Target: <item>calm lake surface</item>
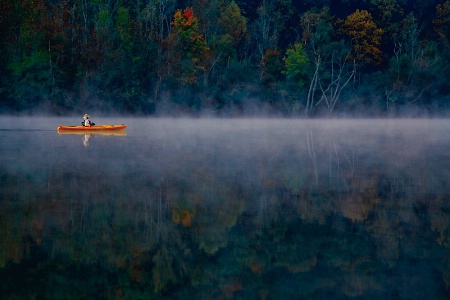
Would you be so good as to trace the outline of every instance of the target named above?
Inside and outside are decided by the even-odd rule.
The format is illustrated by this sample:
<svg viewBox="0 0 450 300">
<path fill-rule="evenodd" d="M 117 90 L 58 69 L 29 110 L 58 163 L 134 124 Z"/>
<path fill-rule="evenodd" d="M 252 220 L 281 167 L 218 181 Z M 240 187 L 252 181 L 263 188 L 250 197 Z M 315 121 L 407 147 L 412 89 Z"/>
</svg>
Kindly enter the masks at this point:
<svg viewBox="0 0 450 300">
<path fill-rule="evenodd" d="M 61 135 L 56 132 L 57 125 L 79 125 L 81 118 L 0 118 L 0 299 L 381 299 L 448 299 L 450 292 L 450 121 L 413 119 L 397 120 L 167 119 L 92 118 L 96 124 L 128 123 L 125 135 Z"/>
</svg>

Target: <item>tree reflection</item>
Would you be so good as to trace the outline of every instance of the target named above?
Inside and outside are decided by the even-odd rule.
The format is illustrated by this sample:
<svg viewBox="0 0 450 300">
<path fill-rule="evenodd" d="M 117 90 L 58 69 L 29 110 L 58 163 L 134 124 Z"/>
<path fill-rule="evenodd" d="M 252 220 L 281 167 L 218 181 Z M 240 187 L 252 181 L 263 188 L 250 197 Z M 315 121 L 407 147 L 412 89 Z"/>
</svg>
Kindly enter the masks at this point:
<svg viewBox="0 0 450 300">
<path fill-rule="evenodd" d="M 142 157 L 143 164 L 127 168 L 113 168 L 118 164 L 126 164 L 117 160 L 89 172 L 79 172 L 92 161 L 60 163 L 52 166 L 50 187 L 39 167 L 23 168 L 1 166 L 0 257 L 1 295 L 17 295 L 18 287 L 24 287 L 19 296 L 45 298 L 49 292 L 62 294 L 70 286 L 83 297 L 118 298 L 181 298 L 189 296 L 197 299 L 242 298 L 321 298 L 327 295 L 338 298 L 377 298 L 386 293 L 404 298 L 439 297 L 449 292 L 450 281 L 449 264 L 450 233 L 448 193 L 445 180 L 446 172 L 432 156 L 441 154 L 417 152 L 423 159 L 400 160 L 399 152 L 371 148 L 373 144 L 358 148 L 335 132 L 324 133 L 311 129 L 306 132 L 306 137 L 279 147 L 260 145 L 251 152 L 241 151 L 238 156 L 230 147 L 217 152 L 217 160 L 206 147 L 161 154 L 168 148 L 150 149 L 151 154 Z M 393 149 L 402 143 L 387 139 L 375 142 Z M 37 275 L 44 277 L 39 287 L 32 284 Z M 26 280 L 16 283 L 17 277 L 5 275 L 20 273 Z"/>
</svg>

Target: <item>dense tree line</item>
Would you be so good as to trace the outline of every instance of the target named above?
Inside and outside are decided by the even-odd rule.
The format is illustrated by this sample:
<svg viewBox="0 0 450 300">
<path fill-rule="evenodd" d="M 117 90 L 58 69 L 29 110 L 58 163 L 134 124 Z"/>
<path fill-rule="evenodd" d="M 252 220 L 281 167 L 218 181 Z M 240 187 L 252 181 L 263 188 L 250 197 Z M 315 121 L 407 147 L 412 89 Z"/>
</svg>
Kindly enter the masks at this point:
<svg viewBox="0 0 450 300">
<path fill-rule="evenodd" d="M 203 111 L 218 114 L 227 114 L 267 109 L 272 112 L 313 114 L 357 111 L 377 115 L 413 107 L 421 111 L 445 111 L 449 108 L 450 88 L 446 80 L 449 75 L 450 1 L 369 0 L 365 1 L 219 0 L 195 0 L 187 1 L 165 0 L 7 0 L 0 3 L 0 82 L 1 111 L 20 111 L 32 109 L 43 109 L 58 113 L 95 109 L 147 114 Z"/>
</svg>

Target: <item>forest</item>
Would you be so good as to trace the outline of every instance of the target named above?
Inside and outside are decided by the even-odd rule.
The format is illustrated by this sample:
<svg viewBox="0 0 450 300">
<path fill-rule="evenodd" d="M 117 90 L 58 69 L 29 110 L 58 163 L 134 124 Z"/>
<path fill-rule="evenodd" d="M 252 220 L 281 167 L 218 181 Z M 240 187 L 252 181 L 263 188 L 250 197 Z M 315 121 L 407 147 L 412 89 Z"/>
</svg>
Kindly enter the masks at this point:
<svg viewBox="0 0 450 300">
<path fill-rule="evenodd" d="M 59 115 L 91 111 L 112 112 L 134 115 L 194 115 L 203 114 L 221 116 L 268 114 L 313 116 L 358 114 L 368 116 L 449 114 L 450 86 L 447 82 L 450 72 L 450 1 L 378 0 L 297 1 L 293 0 L 67 0 L 6 0 L 0 2 L 0 113 L 44 112 Z"/>
</svg>

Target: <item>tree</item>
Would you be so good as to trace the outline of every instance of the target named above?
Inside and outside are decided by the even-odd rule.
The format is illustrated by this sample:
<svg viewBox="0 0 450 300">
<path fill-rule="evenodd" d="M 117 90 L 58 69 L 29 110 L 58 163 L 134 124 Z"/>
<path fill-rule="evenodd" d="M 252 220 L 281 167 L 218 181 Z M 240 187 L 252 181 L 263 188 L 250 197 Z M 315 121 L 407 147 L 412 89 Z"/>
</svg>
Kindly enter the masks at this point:
<svg viewBox="0 0 450 300">
<path fill-rule="evenodd" d="M 303 86 L 307 79 L 308 70 L 308 66 L 309 60 L 302 46 L 300 43 L 296 43 L 293 47 L 287 50 L 285 58 L 283 60 L 285 63 L 285 70 L 283 73 L 286 75 L 287 79 L 295 82 L 301 86 Z"/>
<path fill-rule="evenodd" d="M 187 8 L 183 10 L 178 10 L 175 12 L 172 24 L 172 32 L 166 40 L 167 48 L 170 52 L 167 58 L 172 70 L 178 73 L 180 81 L 184 84 L 192 84 L 197 82 L 197 76 L 200 71 L 205 71 L 205 66 L 202 59 L 207 53 L 209 50 L 203 35 L 198 31 L 198 19 L 194 16 L 194 12 L 192 8 Z"/>
<path fill-rule="evenodd" d="M 247 32 L 247 28 L 246 19 L 241 15 L 241 11 L 238 5 L 232 0 L 224 9 L 220 14 L 219 18 L 218 23 L 224 34 L 226 34 L 232 37 L 234 45 L 237 45 L 242 38 Z"/>
<path fill-rule="evenodd" d="M 373 16 L 375 22 L 379 27 L 383 29 L 383 33 L 381 41 L 380 49 L 384 54 L 384 60 L 390 56 L 394 47 L 392 39 L 392 35 L 398 30 L 399 23 L 404 16 L 404 11 L 400 5 L 398 0 L 371 0 Z"/>
<path fill-rule="evenodd" d="M 355 66 L 354 61 L 350 59 L 350 48 L 342 41 L 334 41 L 333 37 L 334 25 L 334 19 L 330 14 L 329 8 L 325 6 L 320 10 L 314 8 L 304 13 L 301 17 L 301 23 L 303 30 L 303 42 L 310 58 L 312 74 L 310 78 L 309 85 L 306 108 L 306 113 L 323 103 L 326 105 L 328 112 L 332 112 L 339 99 L 341 92 L 348 84 L 355 74 Z"/>
<path fill-rule="evenodd" d="M 325 6 L 320 10 L 314 8 L 306 12 L 301 17 L 300 22 L 303 30 L 302 37 L 302 41 L 305 45 L 305 47 L 309 53 L 309 57 L 312 57 L 311 62 L 313 65 L 314 72 L 310 81 L 306 107 L 306 112 L 308 115 L 308 110 L 313 109 L 314 105 L 315 92 L 317 88 L 317 84 L 319 81 L 321 69 L 327 55 L 328 51 L 327 49 L 331 41 L 331 33 L 333 29 L 332 20 L 329 7 Z"/>
<path fill-rule="evenodd" d="M 439 69 L 442 70 L 443 66 L 439 66 L 439 57 L 436 47 L 434 43 L 425 43 L 420 40 L 421 29 L 417 23 L 417 19 L 413 13 L 409 13 L 402 21 L 399 30 L 393 37 L 395 45 L 394 54 L 390 61 L 388 74 L 390 79 L 385 86 L 386 107 L 388 108 L 393 105 L 411 103 L 417 102 L 422 96 L 424 92 L 435 80 L 439 79 Z"/>
<path fill-rule="evenodd" d="M 221 29 L 218 23 L 220 13 L 224 8 L 228 0 L 194 0 L 190 2 L 194 11 L 195 11 L 198 18 L 198 26 L 199 30 L 203 33 L 208 43 L 218 35 Z"/>
<path fill-rule="evenodd" d="M 365 10 L 361 10 L 357 9 L 355 12 L 347 17 L 344 22 L 341 29 L 344 34 L 350 37 L 353 50 L 353 54 L 356 61 L 362 63 L 363 65 L 370 64 L 380 65 L 382 58 L 382 53 L 379 48 L 382 34 L 383 34 L 383 30 L 378 28 L 369 12 Z"/>
<path fill-rule="evenodd" d="M 22 106 L 21 101 L 24 100 L 30 106 L 38 105 L 42 102 L 42 98 L 47 98 L 52 94 L 55 82 L 52 54 L 52 37 L 49 31 L 52 28 L 50 20 L 46 13 L 48 8 L 43 0 L 35 1 L 20 1 L 17 6 L 18 20 L 18 26 L 14 32 L 15 36 L 13 37 L 14 47 L 8 67 L 12 74 L 14 85 L 11 90 L 16 96 L 19 101 L 18 106 Z"/>
<path fill-rule="evenodd" d="M 227 4 L 223 0 L 219 6 L 215 20 L 217 27 L 214 34 L 209 36 L 208 43 L 211 49 L 210 55 L 208 56 L 209 60 L 204 75 L 204 86 L 208 86 L 208 79 L 211 73 L 215 74 L 217 78 L 222 78 L 221 74 L 225 73 L 224 68 L 229 68 L 230 61 L 236 59 L 238 52 L 239 45 L 243 38 L 247 33 L 247 26 L 246 19 L 241 14 L 241 10 L 233 0 Z M 219 69 L 215 73 L 214 69 Z M 208 22 L 212 23 L 213 21 Z"/>
<path fill-rule="evenodd" d="M 436 18 L 431 22 L 435 25 L 434 26 L 435 31 L 445 46 L 448 47 L 450 46 L 450 1 L 447 1 L 443 3 L 436 6 Z"/>
<path fill-rule="evenodd" d="M 317 54 L 323 53 L 325 51 L 325 47 L 330 43 L 332 39 L 333 23 L 334 18 L 330 15 L 330 11 L 329 7 L 325 6 L 321 9 L 313 8 L 302 15 L 300 19 L 300 25 L 303 30 L 302 35 L 302 40 L 305 45 L 313 52 Z"/>
<path fill-rule="evenodd" d="M 117 31 L 122 45 L 128 45 L 131 41 L 132 37 L 131 36 L 131 22 L 130 18 L 129 9 L 128 9 L 124 7 L 119 7 L 116 14 L 115 21 L 116 25 L 116 29 Z"/>
<path fill-rule="evenodd" d="M 403 11 L 397 2 L 397 0 L 371 0 L 372 5 L 373 5 L 378 13 L 378 18 L 379 22 L 383 25 L 384 31 L 391 31 L 395 25 L 394 25 L 396 20 L 399 16 L 403 15 Z"/>
<path fill-rule="evenodd" d="M 18 4 L 14 3 L 11 1 L 1 1 L 0 6 L 0 28 L 2 28 L 2 33 L 0 36 L 0 57 L 4 57 L 0 62 L 0 68 L 4 68 L 2 66 L 5 62 L 5 57 L 7 57 L 12 49 L 9 48 L 14 38 L 14 30 L 15 26 L 17 26 L 20 9 L 17 9 Z"/>
<path fill-rule="evenodd" d="M 267 49 L 260 65 L 262 72 L 262 80 L 264 84 L 272 85 L 275 82 L 281 80 L 281 76 L 283 71 L 283 66 L 282 62 L 280 58 L 280 52 L 277 50 L 273 50 Z"/>
<path fill-rule="evenodd" d="M 166 59 L 164 56 L 164 50 L 166 45 L 163 41 L 167 38 L 171 30 L 171 21 L 175 5 L 175 0 L 149 0 L 141 12 L 141 21 L 139 25 L 141 32 L 141 49 L 147 49 L 146 53 L 152 53 L 153 55 L 146 56 L 147 67 L 146 69 L 155 72 L 155 80 L 153 94 L 153 101 L 156 101 L 159 95 L 162 81 L 167 72 Z"/>
<path fill-rule="evenodd" d="M 262 0 L 261 5 L 257 8 L 258 18 L 254 23 L 255 29 L 255 35 L 258 51 L 259 49 L 259 57 L 263 57 L 266 50 L 269 49 L 274 49 L 278 48 L 279 35 L 281 27 L 283 26 L 283 19 L 281 14 L 277 9 L 277 0 Z"/>
</svg>

